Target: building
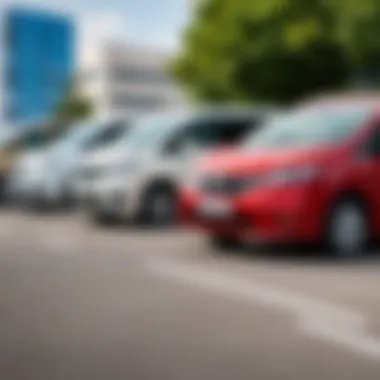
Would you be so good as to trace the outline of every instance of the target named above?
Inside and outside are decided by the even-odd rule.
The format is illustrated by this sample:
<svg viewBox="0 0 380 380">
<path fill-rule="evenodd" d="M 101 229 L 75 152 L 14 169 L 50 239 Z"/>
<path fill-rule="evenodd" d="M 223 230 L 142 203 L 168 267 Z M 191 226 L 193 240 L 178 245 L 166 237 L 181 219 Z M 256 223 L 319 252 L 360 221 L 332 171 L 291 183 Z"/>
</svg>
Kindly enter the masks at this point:
<svg viewBox="0 0 380 380">
<path fill-rule="evenodd" d="M 166 70 L 168 55 L 159 51 L 147 48 L 132 46 L 125 43 L 107 42 L 98 47 L 97 54 L 93 54 L 90 61 L 83 65 L 81 81 L 84 94 L 88 96 L 92 102 L 96 111 L 99 116 L 127 116 L 141 115 L 162 110 L 181 107 L 185 104 L 184 98 L 169 76 Z"/>
<path fill-rule="evenodd" d="M 0 123 L 15 128 L 31 125 L 50 118 L 64 95 L 74 73 L 75 63 L 75 35 L 74 26 L 69 16 L 37 9 L 15 8 L 9 8 L 1 12 L 0 55 L 5 58 L 1 60 L 0 73 Z"/>
</svg>

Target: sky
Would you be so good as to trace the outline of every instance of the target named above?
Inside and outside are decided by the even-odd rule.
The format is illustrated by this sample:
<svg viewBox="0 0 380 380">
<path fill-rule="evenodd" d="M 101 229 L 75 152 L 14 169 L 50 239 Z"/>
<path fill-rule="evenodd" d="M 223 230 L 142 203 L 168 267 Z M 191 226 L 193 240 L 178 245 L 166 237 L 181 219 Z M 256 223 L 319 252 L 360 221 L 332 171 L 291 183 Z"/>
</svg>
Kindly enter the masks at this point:
<svg viewBox="0 0 380 380">
<path fill-rule="evenodd" d="M 81 40 L 88 49 L 92 45 L 97 44 L 102 39 L 113 38 L 126 40 L 132 43 L 150 46 L 165 50 L 172 51 L 178 48 L 181 32 L 189 17 L 189 5 L 192 0 L 24 0 L 20 1 L 8 0 L 0 0 L 0 5 L 29 5 L 67 12 L 73 15 L 78 21 Z"/>
</svg>

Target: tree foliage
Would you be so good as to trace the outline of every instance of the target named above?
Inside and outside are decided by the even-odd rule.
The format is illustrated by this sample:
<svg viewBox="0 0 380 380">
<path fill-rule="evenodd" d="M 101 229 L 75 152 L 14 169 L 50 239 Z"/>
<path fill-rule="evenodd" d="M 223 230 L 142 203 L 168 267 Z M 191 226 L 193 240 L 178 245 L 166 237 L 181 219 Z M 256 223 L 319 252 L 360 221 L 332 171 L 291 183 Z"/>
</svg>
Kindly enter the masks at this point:
<svg viewBox="0 0 380 380">
<path fill-rule="evenodd" d="M 184 85 L 193 97 L 210 101 L 233 100 L 240 101 L 263 100 L 283 102 L 291 102 L 311 93 L 343 87 L 354 72 L 365 72 L 370 70 L 375 62 L 379 65 L 380 40 L 376 31 L 380 28 L 380 1 L 373 0 L 345 0 L 205 0 L 194 7 L 194 16 L 183 37 L 183 49 L 173 61 L 171 68 L 173 73 Z"/>
</svg>

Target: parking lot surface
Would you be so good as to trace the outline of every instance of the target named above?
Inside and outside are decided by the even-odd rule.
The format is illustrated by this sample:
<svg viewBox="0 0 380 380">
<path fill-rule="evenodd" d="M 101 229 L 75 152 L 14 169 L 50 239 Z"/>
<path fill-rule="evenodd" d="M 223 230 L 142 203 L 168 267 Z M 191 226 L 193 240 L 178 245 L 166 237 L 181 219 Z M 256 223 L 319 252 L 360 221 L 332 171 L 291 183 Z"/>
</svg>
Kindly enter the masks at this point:
<svg viewBox="0 0 380 380">
<path fill-rule="evenodd" d="M 337 380 L 379 380 L 380 373 L 380 255 L 353 262 L 336 262 L 314 252 L 273 251 L 260 248 L 245 254 L 234 252 L 223 254 L 208 248 L 204 237 L 195 232 L 146 230 L 124 227 L 102 229 L 90 225 L 83 216 L 78 214 L 40 215 L 2 210 L 0 221 L 0 378 L 13 380 L 180 379 L 318 380 L 327 378 Z"/>
</svg>

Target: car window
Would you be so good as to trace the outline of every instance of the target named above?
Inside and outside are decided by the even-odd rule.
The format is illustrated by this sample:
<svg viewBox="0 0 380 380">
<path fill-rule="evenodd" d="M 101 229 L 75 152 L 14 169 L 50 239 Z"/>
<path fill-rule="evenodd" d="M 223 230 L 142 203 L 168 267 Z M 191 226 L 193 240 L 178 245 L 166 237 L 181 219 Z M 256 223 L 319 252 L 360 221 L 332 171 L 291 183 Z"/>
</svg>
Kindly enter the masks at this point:
<svg viewBox="0 0 380 380">
<path fill-rule="evenodd" d="M 86 147 L 87 150 L 92 150 L 97 148 L 106 146 L 116 142 L 120 137 L 126 133 L 129 127 L 126 122 L 113 122 L 98 134 L 95 134 L 92 139 L 89 140 Z"/>
<path fill-rule="evenodd" d="M 201 147 L 207 148 L 220 145 L 229 145 L 238 143 L 246 135 L 249 130 L 255 129 L 259 121 L 252 118 L 235 118 L 237 119 L 216 120 L 210 120 L 200 121 L 190 128 L 189 137 L 195 144 Z"/>
<path fill-rule="evenodd" d="M 188 125 L 184 128 L 171 136 L 165 145 L 164 149 L 165 153 L 173 156 L 185 154 L 187 156 L 196 155 L 205 150 L 215 147 L 240 143 L 243 138 L 251 131 L 256 129 L 258 125 L 261 121 L 259 117 L 255 118 L 251 117 L 227 118 L 221 119 L 202 119 L 190 121 Z"/>
<path fill-rule="evenodd" d="M 83 142 L 87 140 L 88 136 L 91 136 L 98 126 L 98 124 L 94 122 L 89 122 L 87 123 L 81 123 L 74 126 L 69 129 L 61 138 L 57 142 L 54 146 L 57 150 L 63 154 L 68 154 L 73 151 L 77 149 Z"/>
<path fill-rule="evenodd" d="M 96 121 L 92 121 L 90 122 L 77 124 L 77 125 L 72 127 L 54 146 L 60 154 L 65 155 L 69 155 L 75 152 L 85 150 L 94 142 L 101 136 L 103 136 L 104 132 L 108 129 L 107 124 Z"/>
<path fill-rule="evenodd" d="M 183 130 L 178 131 L 169 137 L 169 139 L 164 143 L 163 148 L 163 152 L 165 155 L 172 156 L 180 155 L 186 147 L 187 142 L 189 142 L 187 131 L 187 129 L 183 129 Z"/>
<path fill-rule="evenodd" d="M 187 119 L 186 114 L 171 114 L 169 115 L 162 115 L 145 117 L 135 122 L 127 139 L 127 148 L 134 151 L 146 151 L 154 149 L 160 149 L 169 139 L 177 133 L 175 132 L 182 130 L 182 127 Z"/>
<path fill-rule="evenodd" d="M 294 148 L 335 143 L 344 140 L 356 132 L 369 117 L 371 113 L 367 107 L 352 107 L 344 106 L 337 107 L 327 106 L 318 108 L 291 112 L 285 115 L 274 118 L 265 123 L 260 131 L 247 140 L 246 147 L 251 150 L 263 150 L 283 148 Z"/>
</svg>

